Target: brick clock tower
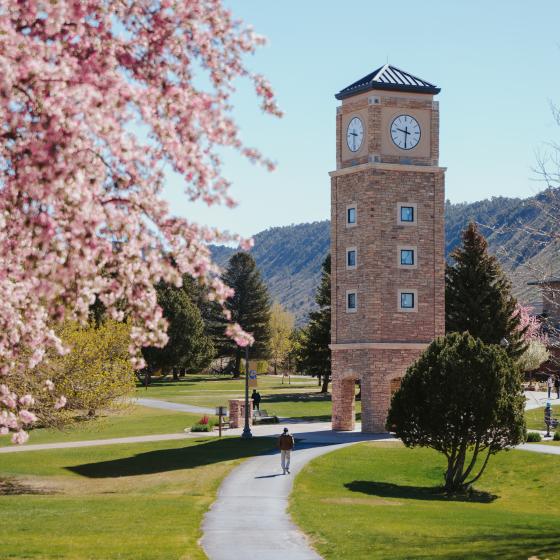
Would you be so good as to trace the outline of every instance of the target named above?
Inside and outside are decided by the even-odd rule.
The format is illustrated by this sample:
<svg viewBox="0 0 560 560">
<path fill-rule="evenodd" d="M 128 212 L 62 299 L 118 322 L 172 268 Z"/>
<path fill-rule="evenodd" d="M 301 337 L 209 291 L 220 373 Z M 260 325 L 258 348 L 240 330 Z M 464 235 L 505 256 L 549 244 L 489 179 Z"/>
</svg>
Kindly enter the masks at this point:
<svg viewBox="0 0 560 560">
<path fill-rule="evenodd" d="M 335 98 L 341 101 L 336 114 L 336 171 L 331 171 L 331 239 L 332 323 L 331 327 L 333 430 L 353 430 L 355 421 L 355 388 L 357 379 L 361 384 L 362 432 L 383 432 L 392 393 L 397 389 L 406 370 L 434 338 L 444 333 L 444 168 L 439 167 L 439 109 L 434 97 L 441 90 L 428 82 L 389 65 L 385 65 L 340 91 Z"/>
</svg>

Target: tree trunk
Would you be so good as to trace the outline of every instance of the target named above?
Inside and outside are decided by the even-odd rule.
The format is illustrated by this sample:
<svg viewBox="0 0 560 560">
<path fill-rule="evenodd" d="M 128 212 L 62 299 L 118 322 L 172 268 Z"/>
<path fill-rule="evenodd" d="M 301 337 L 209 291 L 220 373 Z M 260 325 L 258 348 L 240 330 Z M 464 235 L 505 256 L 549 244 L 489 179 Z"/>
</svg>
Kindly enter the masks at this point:
<svg viewBox="0 0 560 560">
<path fill-rule="evenodd" d="M 277 375 L 277 364 L 275 359 L 274 364 L 274 375 Z"/>
<path fill-rule="evenodd" d="M 235 359 L 235 363 L 233 375 L 234 378 L 239 378 L 241 374 L 240 371 L 241 357 L 241 353 L 240 349 L 236 349 Z"/>
<path fill-rule="evenodd" d="M 325 374 L 323 377 L 323 381 L 321 391 L 321 393 L 328 393 L 328 388 L 330 380 L 329 375 Z"/>
<path fill-rule="evenodd" d="M 322 382 L 322 376 L 320 375 L 317 376 L 318 380 L 318 386 L 321 386 Z"/>
</svg>

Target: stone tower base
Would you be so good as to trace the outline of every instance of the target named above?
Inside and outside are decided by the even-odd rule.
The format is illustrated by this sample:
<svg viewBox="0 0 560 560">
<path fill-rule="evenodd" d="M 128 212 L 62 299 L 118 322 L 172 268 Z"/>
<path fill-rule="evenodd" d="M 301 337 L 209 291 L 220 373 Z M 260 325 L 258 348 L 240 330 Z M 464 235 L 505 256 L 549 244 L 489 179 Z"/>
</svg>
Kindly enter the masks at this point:
<svg viewBox="0 0 560 560">
<path fill-rule="evenodd" d="M 380 433 L 387 431 L 385 424 L 392 394 L 400 386 L 400 381 L 407 369 L 420 355 L 428 344 L 414 343 L 407 344 L 380 343 L 332 344 L 332 426 L 334 430 L 352 431 L 355 427 L 355 386 L 358 379 L 361 383 L 361 420 L 363 432 Z"/>
</svg>

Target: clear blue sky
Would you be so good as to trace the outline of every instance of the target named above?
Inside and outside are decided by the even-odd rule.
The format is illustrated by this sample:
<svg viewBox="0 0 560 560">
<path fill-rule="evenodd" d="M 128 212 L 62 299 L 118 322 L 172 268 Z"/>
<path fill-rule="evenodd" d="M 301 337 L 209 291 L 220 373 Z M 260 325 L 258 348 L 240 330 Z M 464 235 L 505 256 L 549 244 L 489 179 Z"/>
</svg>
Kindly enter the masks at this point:
<svg viewBox="0 0 560 560">
<path fill-rule="evenodd" d="M 553 121 L 549 106 L 550 101 L 560 104 L 560 2 L 556 0 L 468 0 L 402 0 L 391 2 L 372 0 L 335 1 L 331 0 L 227 0 L 235 15 L 254 25 L 256 31 L 268 37 L 270 43 L 247 61 L 251 69 L 265 74 L 273 84 L 285 116 L 280 120 L 261 114 L 250 86 L 240 82 L 235 98 L 236 114 L 245 143 L 258 148 L 278 163 L 278 169 L 271 174 L 238 158 L 228 156 L 224 174 L 234 182 L 232 192 L 241 204 L 234 210 L 187 204 L 177 193 L 182 186 L 171 178 L 166 192 L 176 212 L 196 221 L 250 236 L 269 227 L 327 219 L 330 214 L 330 184 L 327 172 L 335 168 L 335 92 L 387 62 L 434 83 L 443 89 L 439 95 L 441 115 L 440 165 L 447 167 L 446 196 L 453 202 L 472 201 L 493 196 L 530 196 L 542 188 L 533 171 L 537 154 L 548 141 L 560 139 L 560 130 Z"/>
</svg>

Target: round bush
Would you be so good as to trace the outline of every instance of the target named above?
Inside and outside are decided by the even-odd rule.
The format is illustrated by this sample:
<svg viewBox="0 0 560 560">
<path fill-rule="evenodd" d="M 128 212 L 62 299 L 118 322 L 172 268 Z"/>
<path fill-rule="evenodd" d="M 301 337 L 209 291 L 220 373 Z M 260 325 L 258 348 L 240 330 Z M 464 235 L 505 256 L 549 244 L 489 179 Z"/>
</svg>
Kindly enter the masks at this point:
<svg viewBox="0 0 560 560">
<path fill-rule="evenodd" d="M 541 434 L 537 432 L 528 432 L 527 435 L 526 441 L 529 442 L 540 442 L 542 439 Z"/>
</svg>

